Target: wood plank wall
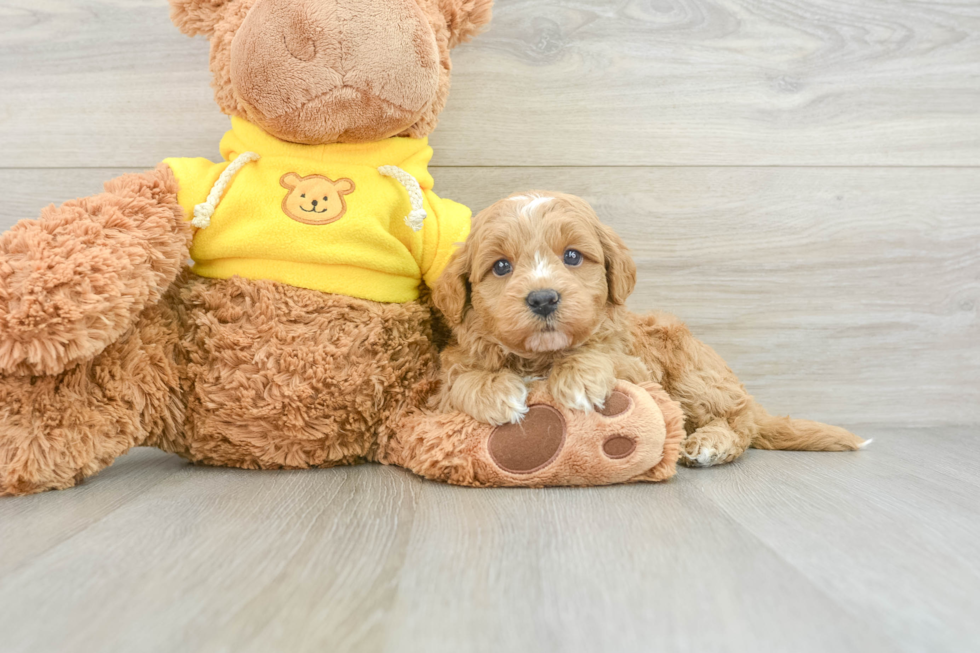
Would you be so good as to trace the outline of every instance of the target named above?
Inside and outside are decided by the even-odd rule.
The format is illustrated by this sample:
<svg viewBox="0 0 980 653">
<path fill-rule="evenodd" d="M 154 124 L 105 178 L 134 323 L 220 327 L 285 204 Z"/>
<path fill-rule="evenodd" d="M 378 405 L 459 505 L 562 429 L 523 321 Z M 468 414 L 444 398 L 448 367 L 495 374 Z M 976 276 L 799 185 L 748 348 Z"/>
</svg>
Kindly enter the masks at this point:
<svg viewBox="0 0 980 653">
<path fill-rule="evenodd" d="M 852 425 L 975 424 L 980 417 L 980 1 L 835 0 L 498 0 L 495 21 L 487 33 L 456 51 L 453 94 L 434 138 L 436 191 L 480 209 L 511 191 L 535 186 L 581 194 L 630 242 L 641 268 L 633 308 L 675 311 L 720 352 L 770 410 Z M 217 142 L 228 125 L 210 96 L 206 41 L 183 38 L 169 22 L 166 0 L 0 0 L 0 229 L 37 214 L 42 205 L 100 191 L 101 182 L 123 172 L 152 167 L 165 156 L 217 156 Z"/>
</svg>

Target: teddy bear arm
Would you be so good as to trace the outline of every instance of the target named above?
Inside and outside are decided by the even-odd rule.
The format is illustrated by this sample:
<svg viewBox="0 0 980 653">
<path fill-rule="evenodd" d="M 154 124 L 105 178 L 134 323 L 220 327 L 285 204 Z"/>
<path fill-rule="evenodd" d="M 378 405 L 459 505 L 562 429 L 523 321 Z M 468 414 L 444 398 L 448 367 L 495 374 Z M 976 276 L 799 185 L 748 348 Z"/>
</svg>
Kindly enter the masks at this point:
<svg viewBox="0 0 980 653">
<path fill-rule="evenodd" d="M 125 175 L 107 183 L 103 194 L 78 199 L 44 209 L 38 220 L 23 220 L 0 236 L 0 374 L 55 375 L 81 362 L 88 361 L 131 328 L 142 311 L 158 301 L 187 262 L 191 232 L 177 199 L 178 183 L 168 166 L 162 165 L 153 171 Z"/>
</svg>

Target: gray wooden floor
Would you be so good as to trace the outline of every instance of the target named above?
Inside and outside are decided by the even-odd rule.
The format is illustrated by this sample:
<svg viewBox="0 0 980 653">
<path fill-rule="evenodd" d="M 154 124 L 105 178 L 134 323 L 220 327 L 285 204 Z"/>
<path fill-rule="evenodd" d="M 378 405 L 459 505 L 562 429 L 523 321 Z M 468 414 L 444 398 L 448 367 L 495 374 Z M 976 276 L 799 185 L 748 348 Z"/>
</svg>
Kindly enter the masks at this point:
<svg viewBox="0 0 980 653">
<path fill-rule="evenodd" d="M 876 441 L 864 452 L 838 455 L 752 451 L 731 466 L 682 472 L 670 484 L 570 490 L 468 490 L 424 481 L 400 469 L 371 466 L 302 472 L 256 472 L 196 467 L 156 450 L 136 449 L 95 480 L 67 492 L 0 501 L 0 650 L 7 651 L 771 651 L 977 651 L 980 644 L 980 461 L 976 429 L 866 430 Z"/>
<path fill-rule="evenodd" d="M 855 454 L 751 453 L 724 469 L 684 470 L 670 484 L 574 490 L 465 490 L 424 482 L 403 471 L 379 466 L 285 473 L 196 468 L 154 450 L 136 450 L 99 476 L 70 491 L 0 501 L 0 651 L 307 651 L 980 651 L 980 644 L 980 261 L 980 0 L 500 0 L 490 31 L 456 52 L 454 89 L 434 142 L 436 191 L 480 209 L 511 191 L 541 186 L 581 194 L 631 243 L 641 271 L 633 308 L 675 311 L 724 356 L 758 398 L 774 412 L 833 421 L 876 441 Z M 99 191 L 102 181 L 171 156 L 217 156 L 217 141 L 228 125 L 211 100 L 206 42 L 185 39 L 168 23 L 165 0 L 0 0 L 0 230 L 48 204 Z"/>
</svg>

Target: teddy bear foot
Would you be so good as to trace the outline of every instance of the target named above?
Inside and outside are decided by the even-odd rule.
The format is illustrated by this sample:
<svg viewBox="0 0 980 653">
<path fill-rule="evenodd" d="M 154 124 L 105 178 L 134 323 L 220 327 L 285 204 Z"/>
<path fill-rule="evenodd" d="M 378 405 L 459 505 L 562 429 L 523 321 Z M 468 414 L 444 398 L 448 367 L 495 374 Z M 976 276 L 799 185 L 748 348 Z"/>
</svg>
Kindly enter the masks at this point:
<svg viewBox="0 0 980 653">
<path fill-rule="evenodd" d="M 561 408 L 544 392 L 531 393 L 527 416 L 519 423 L 493 427 L 479 423 L 463 414 L 416 416 L 410 427 L 416 436 L 402 443 L 403 460 L 392 460 L 428 478 L 460 485 L 541 487 L 548 486 L 592 486 L 637 481 L 662 481 L 674 476 L 683 430 L 680 408 L 655 384 L 642 387 L 620 382 L 600 412 L 587 413 Z"/>
</svg>

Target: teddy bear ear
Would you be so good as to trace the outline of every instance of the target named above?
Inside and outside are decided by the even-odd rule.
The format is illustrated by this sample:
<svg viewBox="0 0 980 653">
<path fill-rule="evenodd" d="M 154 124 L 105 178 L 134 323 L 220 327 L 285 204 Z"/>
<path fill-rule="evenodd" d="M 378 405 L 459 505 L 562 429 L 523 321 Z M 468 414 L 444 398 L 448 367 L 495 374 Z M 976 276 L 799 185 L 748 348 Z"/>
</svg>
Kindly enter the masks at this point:
<svg viewBox="0 0 980 653">
<path fill-rule="evenodd" d="M 288 190 L 294 190 L 303 179 L 296 173 L 291 172 L 281 176 L 280 183 L 282 187 Z"/>
<path fill-rule="evenodd" d="M 445 18 L 450 31 L 449 47 L 452 48 L 467 41 L 480 32 L 482 28 L 488 24 L 492 17 L 493 0 L 438 0 L 438 4 Z"/>
<path fill-rule="evenodd" d="M 215 27 L 222 17 L 224 10 L 233 0 L 169 0 L 171 7 L 171 20 L 183 33 L 189 36 L 195 36 L 200 35 L 211 36 Z"/>
<path fill-rule="evenodd" d="M 344 195 L 349 194 L 353 192 L 355 188 L 355 184 L 351 179 L 347 178 L 343 178 L 336 181 L 334 186 L 337 191 L 340 195 Z"/>
</svg>

